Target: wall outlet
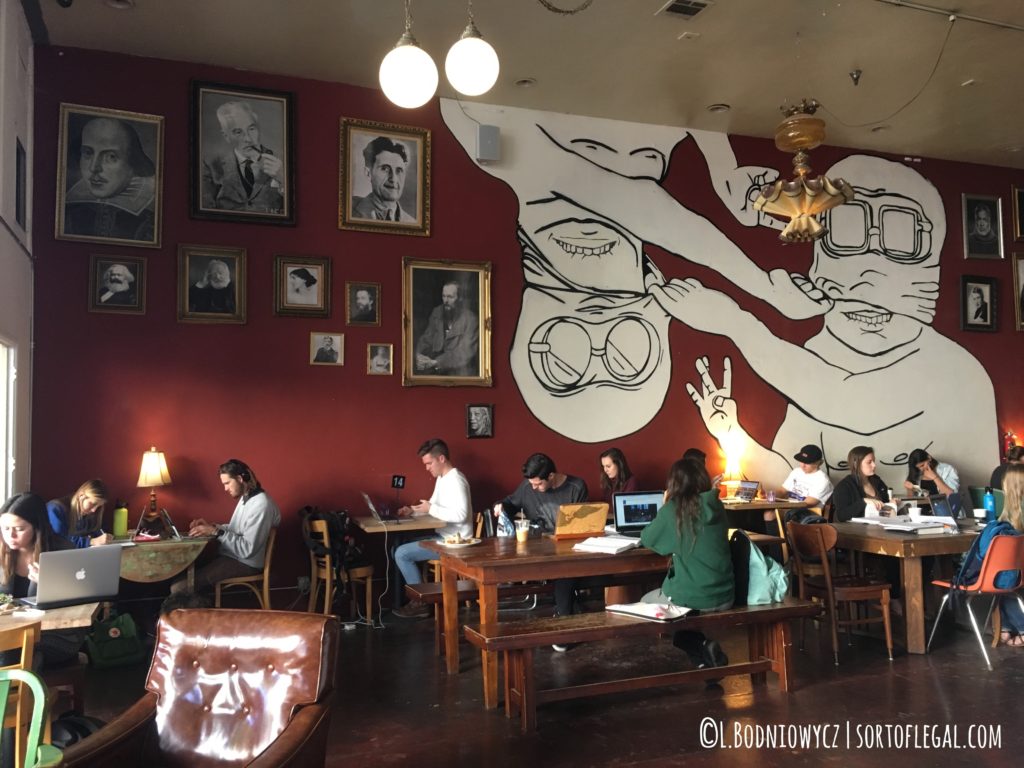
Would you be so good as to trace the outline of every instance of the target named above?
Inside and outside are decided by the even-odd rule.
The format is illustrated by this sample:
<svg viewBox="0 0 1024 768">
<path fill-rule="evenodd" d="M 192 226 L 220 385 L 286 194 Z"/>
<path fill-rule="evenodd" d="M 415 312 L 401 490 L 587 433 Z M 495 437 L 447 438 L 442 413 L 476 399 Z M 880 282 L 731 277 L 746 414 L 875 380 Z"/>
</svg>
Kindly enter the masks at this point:
<svg viewBox="0 0 1024 768">
<path fill-rule="evenodd" d="M 310 589 L 310 578 L 306 576 L 300 576 L 297 580 L 297 589 L 300 594 L 308 594 Z"/>
</svg>

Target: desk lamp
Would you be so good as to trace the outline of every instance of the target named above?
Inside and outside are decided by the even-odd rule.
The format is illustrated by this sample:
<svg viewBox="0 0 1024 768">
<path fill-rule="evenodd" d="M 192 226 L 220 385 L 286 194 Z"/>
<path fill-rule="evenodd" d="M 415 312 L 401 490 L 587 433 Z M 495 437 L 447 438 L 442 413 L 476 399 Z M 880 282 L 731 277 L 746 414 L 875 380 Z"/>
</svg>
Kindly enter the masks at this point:
<svg viewBox="0 0 1024 768">
<path fill-rule="evenodd" d="M 157 507 L 156 487 L 169 485 L 171 481 L 164 453 L 158 451 L 154 446 L 143 454 L 137 487 L 150 487 L 150 497 L 148 507 L 144 508 L 139 520 L 138 531 L 160 532 L 164 528 L 164 524 Z"/>
</svg>

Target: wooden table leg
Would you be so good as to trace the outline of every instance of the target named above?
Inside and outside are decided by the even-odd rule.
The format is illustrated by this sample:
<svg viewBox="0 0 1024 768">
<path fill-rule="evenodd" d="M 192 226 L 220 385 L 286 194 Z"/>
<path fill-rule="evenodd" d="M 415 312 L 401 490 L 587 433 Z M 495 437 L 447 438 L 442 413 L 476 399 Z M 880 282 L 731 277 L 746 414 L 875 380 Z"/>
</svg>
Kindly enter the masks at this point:
<svg viewBox="0 0 1024 768">
<path fill-rule="evenodd" d="M 483 673 L 484 703 L 485 708 L 492 709 L 498 707 L 498 656 L 497 652 L 481 650 L 481 664 Z M 497 584 L 486 584 L 480 583 L 479 591 L 480 626 L 485 631 L 497 623 Z"/>
<path fill-rule="evenodd" d="M 193 560 L 189 565 L 187 569 L 187 591 L 195 593 L 195 561 Z"/>
<path fill-rule="evenodd" d="M 452 568 L 444 568 L 442 579 L 442 599 L 444 630 L 444 644 L 447 670 L 448 674 L 458 674 L 460 670 L 458 613 L 457 574 Z"/>
<path fill-rule="evenodd" d="M 780 690 L 787 693 L 790 689 L 790 680 L 792 673 L 792 662 L 791 649 L 792 643 L 790 626 L 788 621 L 778 621 L 771 625 L 771 651 L 773 662 L 773 670 L 778 674 Z"/>
<path fill-rule="evenodd" d="M 520 696 L 520 706 L 521 732 L 525 734 L 535 730 L 537 723 L 536 708 L 537 702 L 534 675 L 534 648 L 525 648 L 521 652 L 519 677 L 521 681 Z"/>
<path fill-rule="evenodd" d="M 926 650 L 925 635 L 925 611 L 921 559 L 917 557 L 904 558 L 902 565 L 902 580 L 904 611 L 904 618 L 906 626 L 906 645 L 908 653 L 919 654 L 924 654 Z"/>
</svg>

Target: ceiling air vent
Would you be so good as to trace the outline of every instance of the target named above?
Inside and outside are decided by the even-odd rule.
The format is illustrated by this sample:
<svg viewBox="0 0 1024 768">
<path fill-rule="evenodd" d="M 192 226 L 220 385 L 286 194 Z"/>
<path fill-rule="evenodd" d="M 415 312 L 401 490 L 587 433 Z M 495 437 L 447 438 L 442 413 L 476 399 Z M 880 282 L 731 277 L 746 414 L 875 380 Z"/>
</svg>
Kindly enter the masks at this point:
<svg viewBox="0 0 1024 768">
<path fill-rule="evenodd" d="M 702 11 L 712 4 L 714 0 L 671 0 L 667 4 L 660 9 L 658 13 L 666 13 L 675 15 L 685 20 L 689 20 L 695 17 Z"/>
</svg>

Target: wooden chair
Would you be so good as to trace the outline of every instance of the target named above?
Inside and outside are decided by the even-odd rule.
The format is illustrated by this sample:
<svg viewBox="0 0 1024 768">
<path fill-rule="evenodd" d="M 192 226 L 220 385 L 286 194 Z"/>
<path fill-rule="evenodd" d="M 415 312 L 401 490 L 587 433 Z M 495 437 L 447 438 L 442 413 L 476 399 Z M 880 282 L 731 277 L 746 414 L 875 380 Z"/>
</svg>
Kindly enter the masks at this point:
<svg viewBox="0 0 1024 768">
<path fill-rule="evenodd" d="M 35 621 L 0 631 L 0 657 L 5 657 L 8 663 L 0 667 L 0 671 L 31 670 L 33 663 L 35 646 L 41 632 L 41 622 Z M 4 728 L 15 729 L 15 767 L 19 768 L 24 764 L 26 728 L 30 712 L 25 702 L 22 687 L 20 683 L 13 692 L 9 690 L 5 692 L 0 704 L 5 710 L 1 721 Z M 45 736 L 49 738 L 49 728 Z M 14 710 L 9 709 L 13 704 Z"/>
<path fill-rule="evenodd" d="M 15 763 L 30 768 L 48 768 L 63 765 L 63 756 L 59 749 L 43 741 L 43 729 L 48 723 L 47 695 L 45 686 L 34 673 L 26 669 L 5 668 L 0 671 L 0 719 L 7 728 L 7 707 L 14 700 L 18 712 L 14 727 L 16 735 Z M 26 692 L 31 692 L 32 704 L 29 710 L 24 701 Z M 11 693 L 12 683 L 17 684 L 17 693 Z"/>
<path fill-rule="evenodd" d="M 849 627 L 862 624 L 883 623 L 889 660 L 893 659 L 893 651 L 889 607 L 891 585 L 873 579 L 851 575 L 844 576 L 834 575 L 834 553 L 837 537 L 835 529 L 829 524 L 802 524 L 791 522 L 786 526 L 797 571 L 800 599 L 819 599 L 825 604 L 830 620 L 834 662 L 838 666 L 838 627 L 843 626 L 849 633 Z M 849 608 L 852 604 L 879 600 L 882 616 L 855 616 Z M 821 575 L 811 575 L 805 565 L 807 560 L 821 568 Z M 839 619 L 837 604 L 847 603 L 847 618 Z M 804 624 L 801 619 L 801 649 L 803 648 Z"/>
<path fill-rule="evenodd" d="M 271 609 L 270 592 L 269 594 L 273 551 L 276 539 L 277 529 L 271 528 L 267 541 L 265 551 L 264 564 L 262 573 L 225 579 L 215 584 L 215 599 L 214 604 L 216 608 L 221 608 L 221 590 L 237 586 L 247 588 L 254 593 L 260 604 L 260 609 Z"/>
<path fill-rule="evenodd" d="M 320 555 L 310 550 L 311 571 L 309 599 L 307 612 L 314 612 L 322 582 L 324 586 L 324 615 L 331 615 L 336 590 L 334 562 L 330 554 L 331 546 L 327 520 L 309 520 L 310 539 L 321 542 L 324 554 Z M 374 571 L 373 565 L 341 570 L 341 578 L 345 584 L 360 583 L 365 586 L 365 618 L 372 626 L 373 616 L 372 582 Z"/>
<path fill-rule="evenodd" d="M 929 650 L 943 612 L 949 600 L 952 588 L 967 596 L 967 609 L 973 630 L 981 648 L 988 670 L 992 669 L 982 636 L 983 631 L 988 625 L 999 596 L 1005 599 L 1017 599 L 1024 611 L 1024 604 L 1016 591 L 1022 587 L 1022 576 L 1021 571 L 1024 567 L 1024 536 L 1009 536 L 1001 535 L 993 537 L 981 566 L 977 579 L 973 584 L 953 586 L 949 580 L 934 580 L 931 584 L 943 588 L 945 592 L 928 641 L 927 650 Z M 979 630 L 971 605 L 978 595 L 993 596 L 983 628 Z M 1004 571 L 1018 571 L 1016 582 L 1012 587 L 996 587 L 995 580 L 998 574 Z M 996 641 L 998 641 L 998 629 L 996 629 Z"/>
</svg>

